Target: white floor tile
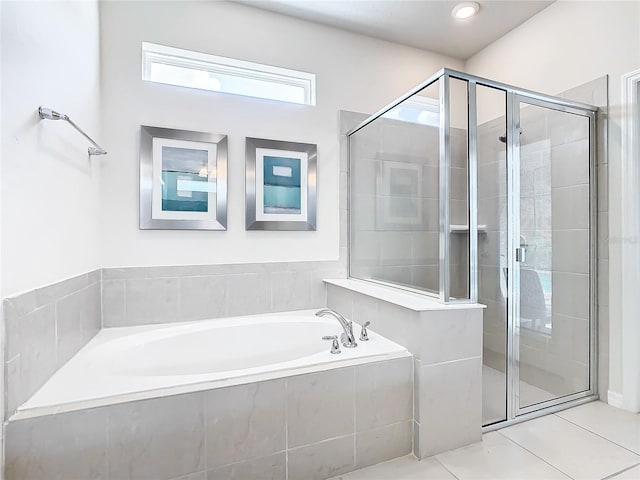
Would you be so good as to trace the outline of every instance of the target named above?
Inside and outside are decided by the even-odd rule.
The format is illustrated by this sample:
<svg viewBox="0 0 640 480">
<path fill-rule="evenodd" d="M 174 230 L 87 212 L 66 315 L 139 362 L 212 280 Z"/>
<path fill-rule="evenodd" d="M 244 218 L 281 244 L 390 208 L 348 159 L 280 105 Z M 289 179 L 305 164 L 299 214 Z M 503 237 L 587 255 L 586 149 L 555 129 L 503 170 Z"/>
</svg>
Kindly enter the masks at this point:
<svg viewBox="0 0 640 480">
<path fill-rule="evenodd" d="M 610 480 L 640 480 L 640 465 L 633 468 L 626 470 L 623 472 L 610 478 Z"/>
<path fill-rule="evenodd" d="M 474 444 L 435 456 L 442 464 L 460 480 L 475 479 L 500 480 L 526 479 L 535 480 L 568 479 L 568 477 L 497 432 L 484 434 L 482 443 Z"/>
<path fill-rule="evenodd" d="M 432 458 L 426 459 L 419 461 L 414 457 L 410 455 L 369 467 L 336 477 L 332 480 L 455 480 L 455 477 L 450 473 L 436 460 Z"/>
<path fill-rule="evenodd" d="M 502 434 L 571 477 L 582 480 L 601 479 L 640 462 L 639 456 L 555 415 L 549 415 L 500 430 Z"/>
<path fill-rule="evenodd" d="M 640 415 L 631 413 L 611 406 L 599 401 L 590 403 L 557 413 L 557 415 L 569 421 L 601 436 L 623 447 L 640 454 Z"/>
</svg>

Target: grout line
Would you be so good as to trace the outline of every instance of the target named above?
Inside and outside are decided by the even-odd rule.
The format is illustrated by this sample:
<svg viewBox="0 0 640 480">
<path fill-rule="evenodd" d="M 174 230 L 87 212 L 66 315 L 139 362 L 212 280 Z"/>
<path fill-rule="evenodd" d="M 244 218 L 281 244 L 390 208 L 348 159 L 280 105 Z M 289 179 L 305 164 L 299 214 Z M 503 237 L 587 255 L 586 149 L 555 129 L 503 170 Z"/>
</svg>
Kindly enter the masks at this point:
<svg viewBox="0 0 640 480">
<path fill-rule="evenodd" d="M 614 478 L 620 474 L 628 471 L 631 470 L 640 465 L 640 463 L 638 463 L 636 464 L 621 470 L 603 478 L 602 480 L 606 480 Z"/>
<path fill-rule="evenodd" d="M 351 436 L 355 436 L 355 433 L 347 433 L 349 434 L 345 434 L 336 436 L 318 441 L 297 446 L 288 448 L 287 450 L 289 451 L 296 450 L 303 448 L 326 443 L 334 440 L 343 439 Z"/>
<path fill-rule="evenodd" d="M 564 475 L 569 478 L 574 478 L 570 476 L 570 475 L 543 458 L 539 456 L 532 451 L 527 448 L 514 440 L 510 439 L 510 438 L 503 434 L 498 430 L 494 431 L 499 434 L 510 442 L 526 451 L 543 462 Z"/>
<path fill-rule="evenodd" d="M 353 463 L 354 469 L 357 469 L 357 430 L 358 432 L 357 423 L 357 367 L 353 367 L 353 402 L 352 406 L 353 412 Z"/>
<path fill-rule="evenodd" d="M 289 474 L 289 420 L 288 416 L 289 406 L 289 399 L 288 386 L 289 382 L 287 378 L 284 379 L 285 401 L 285 463 L 285 480 L 288 480 Z"/>
<path fill-rule="evenodd" d="M 127 314 L 127 286 L 128 282 L 127 279 L 123 279 L 125 280 L 122 280 L 123 284 L 123 304 L 122 308 L 123 320 L 123 325 L 120 326 L 131 326 L 128 321 Z"/>
<path fill-rule="evenodd" d="M 203 459 L 205 475 L 206 477 L 206 473 L 209 469 L 208 462 L 207 437 L 208 437 L 207 406 L 207 396 L 205 393 L 201 393 L 202 400 L 203 404 L 202 406 L 203 410 L 203 431 L 204 435 L 203 442 L 203 453 L 204 459 Z"/>
<path fill-rule="evenodd" d="M 598 437 L 603 439 L 609 443 L 613 445 L 617 446 L 639 457 L 639 453 L 624 446 L 619 444 L 608 438 L 596 432 L 591 430 L 586 427 L 572 421 L 561 416 L 556 413 L 552 414 L 562 420 L 583 430 Z"/>
<path fill-rule="evenodd" d="M 106 429 L 105 434 L 105 475 L 107 480 L 109 480 L 109 430 L 110 418 L 109 411 L 105 409 L 105 425 Z"/>
<path fill-rule="evenodd" d="M 437 462 L 448 472 L 456 479 L 459 480 L 461 480 L 460 477 L 456 476 L 446 465 L 437 458 L 437 455 L 435 456 L 425 458 L 425 460 L 431 458 L 432 458 Z M 424 459 L 419 459 L 419 461 L 422 461 Z"/>
</svg>

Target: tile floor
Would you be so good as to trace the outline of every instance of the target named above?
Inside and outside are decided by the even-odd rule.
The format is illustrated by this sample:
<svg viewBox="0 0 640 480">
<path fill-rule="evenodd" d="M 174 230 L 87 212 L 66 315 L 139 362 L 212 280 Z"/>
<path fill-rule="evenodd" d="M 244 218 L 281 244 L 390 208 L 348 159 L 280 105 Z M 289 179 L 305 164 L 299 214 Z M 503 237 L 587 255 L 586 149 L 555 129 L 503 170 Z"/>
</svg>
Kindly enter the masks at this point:
<svg viewBox="0 0 640 480">
<path fill-rule="evenodd" d="M 419 461 L 410 455 L 337 477 L 333 480 L 465 480 L 470 479 L 505 480 L 590 479 L 640 480 L 640 416 L 614 408 L 602 402 L 594 402 L 485 434 L 482 442 L 454 450 Z"/>
</svg>

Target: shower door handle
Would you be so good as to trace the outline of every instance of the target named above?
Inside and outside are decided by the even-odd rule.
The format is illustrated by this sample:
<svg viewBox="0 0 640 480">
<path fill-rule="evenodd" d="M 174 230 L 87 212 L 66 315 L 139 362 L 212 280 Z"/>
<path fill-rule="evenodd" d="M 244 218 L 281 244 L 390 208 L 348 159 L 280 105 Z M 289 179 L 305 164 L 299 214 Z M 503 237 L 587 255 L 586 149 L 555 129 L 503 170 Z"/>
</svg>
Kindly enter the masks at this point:
<svg viewBox="0 0 640 480">
<path fill-rule="evenodd" d="M 517 248 L 515 254 L 516 258 L 516 262 L 522 263 L 526 262 L 526 247 L 522 246 Z"/>
</svg>

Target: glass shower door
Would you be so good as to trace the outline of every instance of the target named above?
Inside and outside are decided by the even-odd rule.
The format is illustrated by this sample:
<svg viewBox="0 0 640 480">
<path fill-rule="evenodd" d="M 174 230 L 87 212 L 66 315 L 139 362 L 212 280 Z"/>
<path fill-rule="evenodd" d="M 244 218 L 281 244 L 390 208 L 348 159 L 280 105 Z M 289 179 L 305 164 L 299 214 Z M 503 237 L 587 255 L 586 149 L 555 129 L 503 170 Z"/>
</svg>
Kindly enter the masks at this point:
<svg viewBox="0 0 640 480">
<path fill-rule="evenodd" d="M 515 222 L 512 241 L 514 257 L 514 295 L 513 314 L 515 374 L 513 383 L 515 399 L 515 414 L 518 415 L 573 399 L 590 391 L 590 355 L 593 340 L 591 287 L 592 269 L 592 191 L 591 187 L 593 115 L 580 110 L 575 110 L 516 95 L 514 146 L 519 153 L 513 167 L 514 213 Z"/>
</svg>

